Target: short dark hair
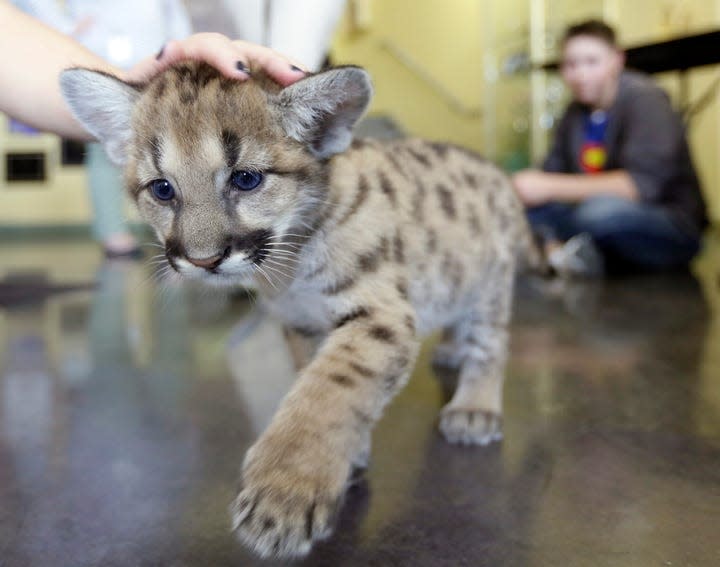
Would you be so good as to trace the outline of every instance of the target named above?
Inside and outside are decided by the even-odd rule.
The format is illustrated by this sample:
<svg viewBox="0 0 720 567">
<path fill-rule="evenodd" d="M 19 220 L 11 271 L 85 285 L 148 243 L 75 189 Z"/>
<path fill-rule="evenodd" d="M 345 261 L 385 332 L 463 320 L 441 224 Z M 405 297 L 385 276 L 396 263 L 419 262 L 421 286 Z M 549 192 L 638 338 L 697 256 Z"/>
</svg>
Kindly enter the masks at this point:
<svg viewBox="0 0 720 567">
<path fill-rule="evenodd" d="M 584 21 L 571 26 L 565 31 L 561 44 L 563 47 L 573 38 L 581 36 L 587 36 L 599 39 L 605 42 L 612 47 L 617 47 L 617 42 L 616 33 L 614 29 L 603 21 L 596 19 Z"/>
</svg>

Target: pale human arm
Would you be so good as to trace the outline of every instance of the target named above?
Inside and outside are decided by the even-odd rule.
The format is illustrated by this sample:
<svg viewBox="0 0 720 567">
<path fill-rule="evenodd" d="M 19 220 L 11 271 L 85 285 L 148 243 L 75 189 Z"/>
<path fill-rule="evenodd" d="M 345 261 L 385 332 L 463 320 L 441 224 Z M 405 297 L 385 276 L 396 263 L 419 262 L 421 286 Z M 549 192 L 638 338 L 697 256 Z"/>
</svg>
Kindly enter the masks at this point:
<svg viewBox="0 0 720 567">
<path fill-rule="evenodd" d="M 260 66 L 282 84 L 287 85 L 305 76 L 300 65 L 270 49 L 241 41 L 233 41 L 222 35 L 209 33 L 192 35 L 188 39 L 168 43 L 159 59 L 150 57 L 126 73 L 88 50 L 75 40 L 54 30 L 20 11 L 4 0 L 0 0 L 0 54 L 0 111 L 36 128 L 79 140 L 93 139 L 73 118 L 61 95 L 58 78 L 62 71 L 71 67 L 84 67 L 107 72 L 129 81 L 143 81 L 170 65 L 184 59 L 205 60 L 227 75 L 243 81 L 250 76 L 242 70 L 252 66 Z"/>
</svg>

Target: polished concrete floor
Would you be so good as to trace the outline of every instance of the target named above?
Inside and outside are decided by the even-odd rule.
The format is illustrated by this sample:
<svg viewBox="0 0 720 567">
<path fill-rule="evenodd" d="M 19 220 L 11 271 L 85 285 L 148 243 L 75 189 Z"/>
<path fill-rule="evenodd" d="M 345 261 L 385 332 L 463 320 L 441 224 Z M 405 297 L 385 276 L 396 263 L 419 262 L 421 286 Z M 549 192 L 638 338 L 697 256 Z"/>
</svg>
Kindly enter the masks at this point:
<svg viewBox="0 0 720 567">
<path fill-rule="evenodd" d="M 716 240 L 696 268 L 697 277 L 669 276 L 569 285 L 523 280 L 519 286 L 505 394 L 505 440 L 491 447 L 467 449 L 447 445 L 436 432 L 436 414 L 449 395 L 453 377 L 430 368 L 431 341 L 426 345 L 409 386 L 395 401 L 375 432 L 373 461 L 366 480 L 351 490 L 335 535 L 299 565 L 318 566 L 719 566 L 720 558 L 720 245 Z M 231 537 L 227 512 L 244 452 L 266 423 L 293 376 L 278 326 L 258 313 L 244 294 L 228 298 L 211 291 L 157 284 L 150 263 L 103 263 L 90 242 L 37 242 L 0 244 L 0 567 L 223 566 L 274 565 L 254 558 Z"/>
</svg>

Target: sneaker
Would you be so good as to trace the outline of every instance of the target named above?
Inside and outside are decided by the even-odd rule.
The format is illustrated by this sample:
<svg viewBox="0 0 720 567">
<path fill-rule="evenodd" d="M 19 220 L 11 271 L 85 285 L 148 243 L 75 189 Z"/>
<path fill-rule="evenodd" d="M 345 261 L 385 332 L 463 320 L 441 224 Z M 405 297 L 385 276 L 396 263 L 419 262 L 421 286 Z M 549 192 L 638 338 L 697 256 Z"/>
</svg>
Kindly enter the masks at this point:
<svg viewBox="0 0 720 567">
<path fill-rule="evenodd" d="M 561 276 L 594 278 L 601 277 L 604 273 L 604 261 L 602 255 L 590 235 L 585 232 L 572 237 L 561 246 L 550 252 L 548 259 L 550 266 Z"/>
</svg>

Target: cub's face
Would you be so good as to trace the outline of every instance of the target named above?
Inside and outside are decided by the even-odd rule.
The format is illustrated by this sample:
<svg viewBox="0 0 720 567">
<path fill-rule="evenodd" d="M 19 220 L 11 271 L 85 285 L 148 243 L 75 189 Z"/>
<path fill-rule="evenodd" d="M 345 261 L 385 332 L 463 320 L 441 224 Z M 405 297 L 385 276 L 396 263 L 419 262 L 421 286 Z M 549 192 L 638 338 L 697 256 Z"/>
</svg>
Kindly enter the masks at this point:
<svg viewBox="0 0 720 567">
<path fill-rule="evenodd" d="M 255 272 L 266 261 L 285 257 L 292 250 L 283 242 L 285 234 L 297 232 L 297 227 L 311 222 L 324 190 L 322 163 L 303 144 L 286 136 L 276 111 L 268 105 L 268 95 L 253 82 L 231 84 L 217 79 L 197 87 L 194 76 L 171 73 L 149 86 L 136 103 L 132 118 L 132 135 L 125 167 L 127 184 L 142 214 L 165 245 L 168 261 L 180 274 L 212 281 L 232 281 Z"/>
<path fill-rule="evenodd" d="M 111 159 L 123 166 L 128 191 L 164 246 L 168 262 L 179 274 L 216 283 L 233 283 L 284 260 L 294 254 L 286 239 L 311 226 L 325 196 L 325 159 L 348 148 L 352 127 L 368 105 L 371 89 L 366 73 L 359 68 L 342 68 L 315 75 L 283 89 L 261 78 L 241 83 L 224 78 L 207 65 L 194 63 L 172 68 L 142 87 L 128 85 L 104 74 L 78 69 L 64 72 L 60 83 L 71 109 L 88 130 L 102 141 Z"/>
</svg>

